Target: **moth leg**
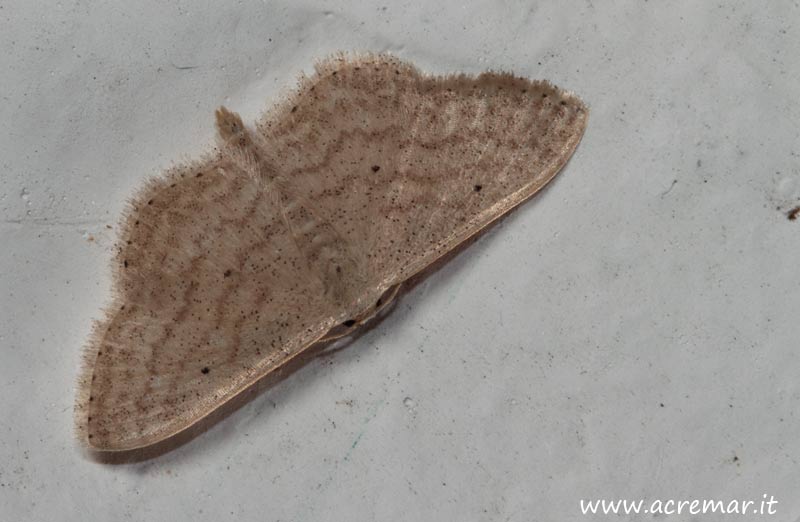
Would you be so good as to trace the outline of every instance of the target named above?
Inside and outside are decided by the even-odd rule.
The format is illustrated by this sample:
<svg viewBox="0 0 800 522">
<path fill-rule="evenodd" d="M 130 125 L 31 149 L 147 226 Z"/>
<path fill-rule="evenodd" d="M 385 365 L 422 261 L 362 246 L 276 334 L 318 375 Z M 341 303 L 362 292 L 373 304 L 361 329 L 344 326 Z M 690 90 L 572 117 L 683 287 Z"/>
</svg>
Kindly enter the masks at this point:
<svg viewBox="0 0 800 522">
<path fill-rule="evenodd" d="M 341 324 L 334 327 L 322 338 L 317 342 L 325 342 L 335 340 L 348 335 L 361 325 L 367 323 L 377 316 L 381 316 L 388 312 L 389 308 L 399 293 L 402 283 L 392 287 L 385 291 L 372 307 L 366 309 L 360 314 L 356 318 L 350 319 Z"/>
</svg>

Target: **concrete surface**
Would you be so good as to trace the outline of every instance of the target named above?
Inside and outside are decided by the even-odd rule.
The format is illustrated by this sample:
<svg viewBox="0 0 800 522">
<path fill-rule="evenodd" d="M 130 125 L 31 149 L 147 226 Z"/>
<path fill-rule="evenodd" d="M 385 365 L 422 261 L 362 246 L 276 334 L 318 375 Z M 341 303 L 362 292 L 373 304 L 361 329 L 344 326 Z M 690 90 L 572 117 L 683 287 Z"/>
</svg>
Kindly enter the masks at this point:
<svg viewBox="0 0 800 522">
<path fill-rule="evenodd" d="M 0 216 L 0 347 L 0 519 L 12 521 L 163 520 L 582 520 L 580 498 L 719 499 L 776 497 L 778 514 L 767 519 L 793 521 L 800 518 L 800 419 L 797 415 L 800 323 L 800 224 L 785 213 L 800 202 L 800 9 L 796 2 L 406 2 L 370 4 L 358 2 L 21 2 L 0 2 Z M 403 299 L 391 317 L 345 350 L 310 364 L 196 440 L 160 458 L 140 464 L 109 466 L 83 459 L 72 438 L 72 402 L 81 346 L 108 295 L 113 230 L 126 198 L 146 177 L 203 149 L 212 140 L 212 110 L 222 102 L 252 119 L 318 58 L 340 49 L 391 51 L 431 72 L 506 70 L 553 81 L 580 94 L 592 107 L 589 128 L 574 158 L 553 185 Z M 680 520 L 719 520 L 702 514 Z"/>
</svg>

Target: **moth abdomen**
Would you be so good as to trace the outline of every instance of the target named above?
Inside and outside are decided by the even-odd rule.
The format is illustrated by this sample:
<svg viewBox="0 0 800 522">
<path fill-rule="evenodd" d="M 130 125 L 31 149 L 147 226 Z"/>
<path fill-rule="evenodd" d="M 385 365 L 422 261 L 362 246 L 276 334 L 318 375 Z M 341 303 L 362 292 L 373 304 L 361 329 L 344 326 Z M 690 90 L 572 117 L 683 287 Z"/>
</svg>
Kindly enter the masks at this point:
<svg viewBox="0 0 800 522">
<path fill-rule="evenodd" d="M 253 136 L 244 124 L 239 114 L 228 110 L 226 107 L 222 106 L 215 111 L 218 136 L 222 153 L 242 172 L 254 180 L 269 180 L 273 177 L 272 173 L 262 151 Z"/>
<path fill-rule="evenodd" d="M 229 111 L 226 107 L 222 106 L 215 111 L 216 121 L 216 125 L 219 136 L 224 142 L 233 142 L 240 146 L 244 146 L 252 141 L 239 114 Z"/>
</svg>

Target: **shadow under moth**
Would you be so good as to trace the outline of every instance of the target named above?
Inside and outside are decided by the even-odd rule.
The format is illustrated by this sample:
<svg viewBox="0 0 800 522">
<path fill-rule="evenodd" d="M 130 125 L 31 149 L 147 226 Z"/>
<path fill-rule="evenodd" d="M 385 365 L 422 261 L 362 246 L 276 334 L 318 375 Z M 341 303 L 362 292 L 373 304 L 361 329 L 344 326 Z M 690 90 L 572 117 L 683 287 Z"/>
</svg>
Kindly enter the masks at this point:
<svg viewBox="0 0 800 522">
<path fill-rule="evenodd" d="M 543 187 L 564 166 L 582 137 L 589 113 L 576 96 L 543 81 L 532 81 L 507 74 L 430 76 L 390 55 L 340 55 L 317 64 L 314 75 L 301 78 L 299 86 L 251 127 L 223 106 L 216 113 L 218 145 L 205 156 L 148 182 L 133 198 L 123 218 L 113 270 L 114 296 L 86 345 L 74 413 L 79 440 L 93 453 L 118 454 L 152 447 L 183 435 L 312 347 L 350 333 L 388 306 L 406 281 L 430 267 Z"/>
</svg>

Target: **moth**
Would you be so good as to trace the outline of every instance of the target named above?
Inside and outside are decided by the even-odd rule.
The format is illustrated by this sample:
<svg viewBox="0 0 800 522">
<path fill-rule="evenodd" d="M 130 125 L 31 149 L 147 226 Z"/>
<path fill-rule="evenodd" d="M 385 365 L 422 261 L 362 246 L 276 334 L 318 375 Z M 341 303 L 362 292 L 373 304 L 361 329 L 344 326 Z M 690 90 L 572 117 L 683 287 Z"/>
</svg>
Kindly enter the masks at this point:
<svg viewBox="0 0 800 522">
<path fill-rule="evenodd" d="M 198 160 L 173 169 L 148 182 L 132 199 L 124 215 L 113 267 L 113 298 L 86 345 L 74 416 L 79 440 L 92 452 L 115 453 L 148 448 L 180 436 L 312 347 L 350 333 L 389 306 L 404 283 L 438 261 L 542 188 L 564 166 L 582 137 L 589 116 L 586 106 L 574 95 L 543 81 L 533 81 L 503 73 L 431 76 L 388 54 L 339 55 L 318 63 L 315 72 L 250 127 L 224 106 L 216 112 L 217 147 Z"/>
</svg>

